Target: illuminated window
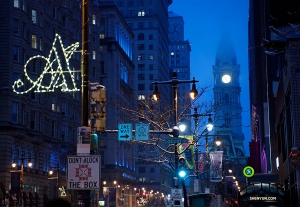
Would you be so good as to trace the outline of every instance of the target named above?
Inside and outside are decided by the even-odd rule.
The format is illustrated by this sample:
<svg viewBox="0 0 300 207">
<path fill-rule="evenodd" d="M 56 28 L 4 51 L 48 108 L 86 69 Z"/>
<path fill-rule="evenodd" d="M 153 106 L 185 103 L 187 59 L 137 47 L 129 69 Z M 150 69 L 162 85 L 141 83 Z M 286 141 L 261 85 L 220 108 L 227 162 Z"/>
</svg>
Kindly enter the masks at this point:
<svg viewBox="0 0 300 207">
<path fill-rule="evenodd" d="M 149 57 L 150 60 L 153 60 L 154 58 L 153 54 L 150 54 Z"/>
<path fill-rule="evenodd" d="M 102 39 L 106 38 L 105 37 L 105 35 L 103 34 L 99 34 L 99 38 Z"/>
<path fill-rule="evenodd" d="M 96 57 L 96 51 L 93 51 L 92 56 L 92 57 L 95 61 Z"/>
<path fill-rule="evenodd" d="M 171 51 L 171 56 L 174 56 L 174 51 Z"/>
<path fill-rule="evenodd" d="M 36 10 L 32 10 L 32 22 L 36 24 L 37 22 L 37 15 Z"/>
<path fill-rule="evenodd" d="M 139 94 L 138 96 L 138 100 L 145 100 L 145 95 L 143 94 Z"/>
<path fill-rule="evenodd" d="M 36 35 L 32 35 L 32 48 L 37 48 L 37 39 Z"/>
<path fill-rule="evenodd" d="M 92 24 L 95 25 L 96 25 L 96 15 L 92 15 Z"/>
<path fill-rule="evenodd" d="M 138 16 L 145 16 L 145 11 L 143 10 L 139 10 L 138 12 Z"/>
<path fill-rule="evenodd" d="M 19 0 L 14 0 L 14 7 L 19 8 Z"/>
</svg>

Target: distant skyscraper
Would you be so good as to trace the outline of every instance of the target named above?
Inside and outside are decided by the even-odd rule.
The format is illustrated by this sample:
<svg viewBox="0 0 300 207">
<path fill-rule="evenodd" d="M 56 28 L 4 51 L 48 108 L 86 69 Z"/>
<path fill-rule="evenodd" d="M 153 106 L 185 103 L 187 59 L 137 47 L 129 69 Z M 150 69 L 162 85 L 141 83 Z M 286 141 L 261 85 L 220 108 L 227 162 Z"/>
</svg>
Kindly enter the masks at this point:
<svg viewBox="0 0 300 207">
<path fill-rule="evenodd" d="M 183 17 L 171 11 L 169 14 L 169 38 L 170 42 L 169 47 L 169 64 L 171 72 L 177 72 L 178 79 L 183 80 L 190 80 L 190 58 L 191 46 L 188 40 L 184 40 L 184 22 Z M 179 84 L 178 87 L 178 96 L 179 114 L 181 113 L 190 114 L 190 106 L 189 108 L 190 100 L 189 92 L 191 88 L 189 84 Z"/>
</svg>

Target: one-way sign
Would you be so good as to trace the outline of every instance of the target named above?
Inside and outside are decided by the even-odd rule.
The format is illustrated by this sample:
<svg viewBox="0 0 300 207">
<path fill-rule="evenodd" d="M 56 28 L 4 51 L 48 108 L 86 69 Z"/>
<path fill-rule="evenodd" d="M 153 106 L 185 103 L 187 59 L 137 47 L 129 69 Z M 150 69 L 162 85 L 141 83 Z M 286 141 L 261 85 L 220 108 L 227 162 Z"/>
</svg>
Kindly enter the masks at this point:
<svg viewBox="0 0 300 207">
<path fill-rule="evenodd" d="M 118 124 L 118 140 L 121 141 L 127 141 L 132 140 L 132 124 Z"/>
</svg>

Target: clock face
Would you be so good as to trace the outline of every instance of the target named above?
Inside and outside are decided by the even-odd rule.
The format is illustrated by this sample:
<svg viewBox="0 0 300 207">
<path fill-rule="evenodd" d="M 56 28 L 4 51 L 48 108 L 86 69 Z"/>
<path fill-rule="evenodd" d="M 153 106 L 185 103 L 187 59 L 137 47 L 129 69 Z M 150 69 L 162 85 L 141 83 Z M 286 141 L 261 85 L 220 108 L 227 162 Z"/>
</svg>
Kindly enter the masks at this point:
<svg viewBox="0 0 300 207">
<path fill-rule="evenodd" d="M 229 83 L 231 80 L 231 76 L 226 74 L 227 75 L 223 75 L 222 78 L 222 82 L 225 83 Z"/>
</svg>

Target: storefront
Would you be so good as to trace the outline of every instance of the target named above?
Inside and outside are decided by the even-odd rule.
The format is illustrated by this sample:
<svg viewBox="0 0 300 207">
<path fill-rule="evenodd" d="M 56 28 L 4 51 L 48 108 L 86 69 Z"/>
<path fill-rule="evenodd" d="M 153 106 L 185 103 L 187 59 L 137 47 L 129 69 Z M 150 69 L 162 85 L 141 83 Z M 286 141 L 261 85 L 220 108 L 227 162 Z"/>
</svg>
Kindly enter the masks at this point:
<svg viewBox="0 0 300 207">
<path fill-rule="evenodd" d="M 249 185 L 239 192 L 238 196 L 239 206 L 242 207 L 283 207 L 284 205 L 284 193 L 283 189 L 280 188 L 275 185 L 267 183 L 254 183 L 256 184 L 251 184 Z"/>
</svg>

